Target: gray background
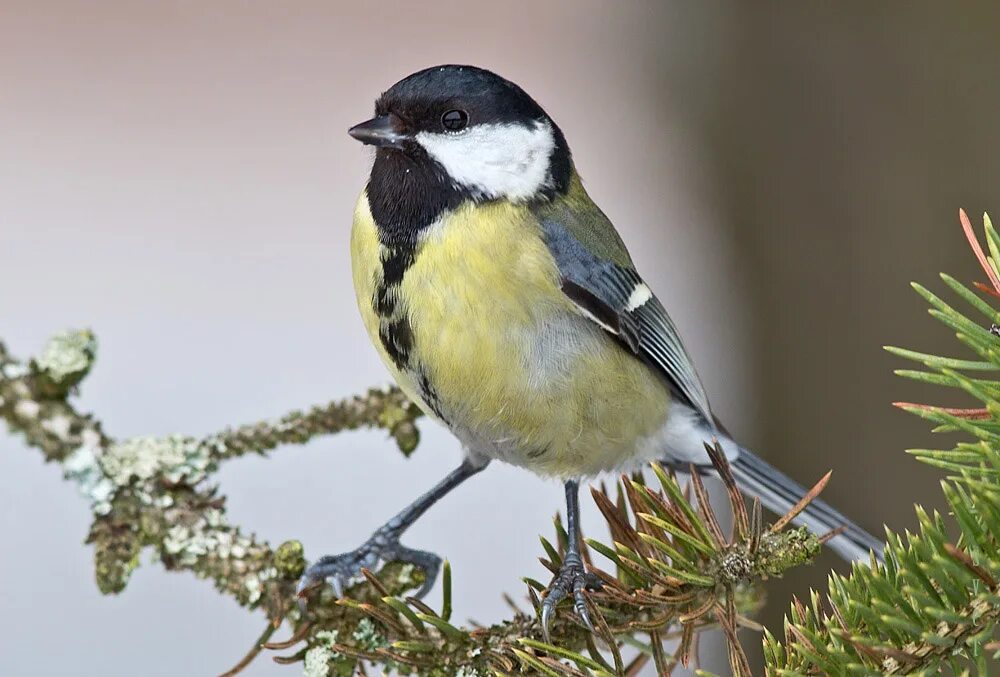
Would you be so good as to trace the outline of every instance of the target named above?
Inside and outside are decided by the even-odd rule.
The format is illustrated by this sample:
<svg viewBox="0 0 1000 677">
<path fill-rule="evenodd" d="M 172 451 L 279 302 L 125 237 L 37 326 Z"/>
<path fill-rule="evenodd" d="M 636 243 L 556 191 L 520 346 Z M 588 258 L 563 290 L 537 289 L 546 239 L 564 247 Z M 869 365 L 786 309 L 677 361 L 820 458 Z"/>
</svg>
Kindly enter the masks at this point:
<svg viewBox="0 0 1000 677">
<path fill-rule="evenodd" d="M 978 213 L 996 203 L 997 157 L 996 13 L 989 4 L 843 3 L 839 5 L 657 2 L 467 3 L 368 3 L 11 2 L 0 9 L 0 339 L 24 356 L 61 328 L 90 326 L 101 339 L 99 366 L 86 382 L 79 403 L 101 416 L 110 435 L 202 433 L 360 391 L 387 378 L 356 317 L 346 244 L 354 201 L 366 175 L 370 156 L 343 131 L 369 115 L 374 96 L 404 74 L 438 62 L 466 62 L 491 67 L 527 88 L 564 128 L 591 194 L 614 220 L 642 270 L 681 327 L 720 416 L 743 441 L 806 482 L 835 469 L 827 497 L 868 527 L 911 525 L 913 499 L 938 504 L 935 476 L 900 452 L 929 442 L 923 426 L 890 409 L 889 400 L 934 397 L 893 377 L 883 342 L 949 352 L 952 339 L 928 319 L 906 283 L 946 269 L 966 280 L 976 274 L 955 222 L 958 205 Z M 100 597 L 92 581 L 86 505 L 52 468 L 12 437 L 0 437 L 0 609 L 0 674 L 216 675 L 243 654 L 264 624 L 192 577 L 143 566 L 120 597 Z M 458 446 L 443 431 L 424 423 L 424 444 L 407 462 L 378 434 L 349 434 L 228 464 L 219 475 L 233 520 L 274 542 L 301 537 L 310 556 L 345 550 L 457 462 Z M 537 538 L 561 504 L 560 487 L 511 468 L 495 467 L 455 492 L 408 533 L 407 543 L 445 553 L 455 566 L 456 614 L 490 623 L 505 614 L 500 591 L 521 592 L 520 575 L 541 576 Z M 819 566 L 774 585 L 764 621 L 777 630 L 791 594 L 805 595 L 837 561 L 825 555 Z M 262 658 L 246 674 L 295 674 Z M 591 534 L 605 535 L 589 501 L 585 501 Z M 370 486 L 392 499 L 369 499 Z"/>
</svg>

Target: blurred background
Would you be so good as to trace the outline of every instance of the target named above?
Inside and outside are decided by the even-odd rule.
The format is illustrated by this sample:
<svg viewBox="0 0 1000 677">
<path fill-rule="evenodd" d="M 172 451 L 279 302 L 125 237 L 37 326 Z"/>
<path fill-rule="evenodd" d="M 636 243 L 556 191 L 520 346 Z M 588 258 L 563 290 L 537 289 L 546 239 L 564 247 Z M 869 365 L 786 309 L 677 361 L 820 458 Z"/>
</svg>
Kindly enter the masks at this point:
<svg viewBox="0 0 1000 677">
<path fill-rule="evenodd" d="M 886 342 L 951 355 L 955 341 L 924 312 L 908 281 L 936 284 L 941 269 L 967 281 L 979 275 L 957 225 L 958 206 L 975 216 L 1000 204 L 997 58 L 996 3 L 866 2 L 818 3 L 562 2 L 452 3 L 229 2 L 64 2 L 6 0 L 0 13 L 0 336 L 17 355 L 31 355 L 57 329 L 90 326 L 100 338 L 100 361 L 79 397 L 113 436 L 208 432 L 361 391 L 388 378 L 356 316 L 346 246 L 353 207 L 371 157 L 343 132 L 369 115 L 376 94 L 412 71 L 445 61 L 484 65 L 523 85 L 562 125 L 592 195 L 616 223 L 643 272 L 679 324 L 721 418 L 740 440 L 807 484 L 834 469 L 826 497 L 869 529 L 913 526 L 913 500 L 940 505 L 935 473 L 903 455 L 904 448 L 932 445 L 925 426 L 888 406 L 895 399 L 935 401 L 935 393 L 891 376 L 897 362 L 880 349 Z M 100 597 L 93 582 L 91 552 L 82 544 L 91 518 L 81 497 L 17 439 L 0 435 L 0 609 L 0 674 L 212 675 L 231 667 L 259 634 L 262 620 L 217 595 L 205 582 L 143 566 L 120 597 Z M 460 452 L 448 434 L 425 423 L 424 443 L 408 462 L 379 434 L 347 434 L 225 465 L 220 478 L 233 521 L 274 542 L 301 537 L 310 557 L 351 549 L 387 517 L 453 466 Z M 455 567 L 456 615 L 491 623 L 506 614 L 501 591 L 521 592 L 520 575 L 541 576 L 537 535 L 561 506 L 561 488 L 511 468 L 496 467 L 453 493 L 407 534 L 406 543 L 446 554 Z M 777 633 L 791 597 L 825 585 L 825 572 L 842 564 L 825 554 L 816 566 L 771 583 L 763 622 Z M 296 674 L 262 657 L 246 675 Z M 723 656 L 703 643 L 706 667 L 722 671 Z M 584 526 L 603 537 L 601 522 L 588 502 Z M 372 483 L 394 499 L 374 502 L 363 492 Z"/>
</svg>

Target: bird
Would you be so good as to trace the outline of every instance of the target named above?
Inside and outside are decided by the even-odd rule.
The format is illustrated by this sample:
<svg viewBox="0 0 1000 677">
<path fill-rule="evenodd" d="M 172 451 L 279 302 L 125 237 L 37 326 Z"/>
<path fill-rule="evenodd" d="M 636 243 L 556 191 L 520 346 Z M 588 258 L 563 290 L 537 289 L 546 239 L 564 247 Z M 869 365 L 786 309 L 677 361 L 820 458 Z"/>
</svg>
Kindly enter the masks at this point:
<svg viewBox="0 0 1000 677">
<path fill-rule="evenodd" d="M 427 415 L 444 425 L 462 444 L 462 463 L 348 553 L 320 558 L 305 571 L 298 585 L 301 593 L 326 580 L 342 596 L 345 585 L 380 562 L 401 561 L 420 566 L 427 574 L 417 597 L 430 591 L 442 563 L 438 554 L 401 545 L 401 534 L 443 496 L 497 460 L 564 483 L 568 542 L 561 566 L 544 594 L 540 621 L 546 636 L 557 603 L 569 597 L 579 618 L 592 629 L 584 591 L 600 588 L 600 578 L 586 570 L 580 549 L 579 483 L 606 472 L 633 469 L 654 460 L 679 469 L 715 474 L 705 443 L 717 441 L 741 490 L 777 514 L 784 514 L 807 493 L 803 487 L 735 441 L 717 421 L 701 381 L 670 316 L 637 269 L 614 225 L 586 192 L 564 134 L 550 115 L 518 85 L 486 69 L 465 65 L 442 65 L 421 70 L 398 81 L 376 99 L 374 117 L 349 129 L 350 136 L 375 150 L 369 177 L 355 207 L 350 242 L 353 281 L 361 316 L 371 340 L 400 389 Z M 815 499 L 795 520 L 817 534 L 840 530 L 827 544 L 847 561 L 882 557 L 883 544 L 826 503 Z"/>
</svg>

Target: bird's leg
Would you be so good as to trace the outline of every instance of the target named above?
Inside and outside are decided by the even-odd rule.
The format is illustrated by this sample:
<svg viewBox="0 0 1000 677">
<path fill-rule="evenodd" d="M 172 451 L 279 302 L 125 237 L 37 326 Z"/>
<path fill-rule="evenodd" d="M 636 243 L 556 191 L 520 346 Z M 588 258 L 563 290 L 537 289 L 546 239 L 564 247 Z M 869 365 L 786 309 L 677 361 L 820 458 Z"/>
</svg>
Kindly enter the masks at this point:
<svg viewBox="0 0 1000 677">
<path fill-rule="evenodd" d="M 548 630 L 552 616 L 557 605 L 562 599 L 572 594 L 576 612 L 590 630 L 594 630 L 587 607 L 584 590 L 595 590 L 601 588 L 601 579 L 594 574 L 585 571 L 579 548 L 580 534 L 580 515 L 578 493 L 579 484 L 575 479 L 565 482 L 567 513 L 567 524 L 568 544 L 559 573 L 551 581 L 542 604 L 541 619 L 543 633 L 548 641 Z"/>
<path fill-rule="evenodd" d="M 374 569 L 379 562 L 399 561 L 416 565 L 425 572 L 425 581 L 415 596 L 422 597 L 432 588 L 441 565 L 441 558 L 434 553 L 408 548 L 400 544 L 399 539 L 403 532 L 441 498 L 464 481 L 483 470 L 488 462 L 466 459 L 437 484 L 376 530 L 366 542 L 353 551 L 333 556 L 324 556 L 306 569 L 296 589 L 300 593 L 316 584 L 329 579 L 339 598 L 350 581 L 358 576 L 361 568 Z"/>
</svg>

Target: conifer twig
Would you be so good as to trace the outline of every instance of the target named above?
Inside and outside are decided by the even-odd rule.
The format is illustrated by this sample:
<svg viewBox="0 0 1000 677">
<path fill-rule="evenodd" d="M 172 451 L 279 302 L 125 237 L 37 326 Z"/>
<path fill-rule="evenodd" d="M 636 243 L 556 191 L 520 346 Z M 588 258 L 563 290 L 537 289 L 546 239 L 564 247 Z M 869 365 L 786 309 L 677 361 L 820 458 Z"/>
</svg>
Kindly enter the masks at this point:
<svg viewBox="0 0 1000 677">
<path fill-rule="evenodd" d="M 975 360 L 945 358 L 888 346 L 891 353 L 923 364 L 929 371 L 899 371 L 902 376 L 953 388 L 982 405 L 973 409 L 896 402 L 896 406 L 936 423 L 938 431 L 956 432 L 973 438 L 949 450 L 910 450 L 920 460 L 950 473 L 941 484 L 953 523 L 916 505 L 919 529 L 902 536 L 889 532 L 884 564 L 872 562 L 871 567 L 856 566 L 849 576 L 831 574 L 826 598 L 814 593 L 810 605 L 795 601 L 786 620 L 784 642 L 766 633 L 765 653 L 768 669 L 780 675 L 815 670 L 838 675 L 856 669 L 887 674 L 938 674 L 946 664 L 958 675 L 964 665 L 986 674 L 992 638 L 1000 622 L 1000 448 L 1000 382 L 977 377 L 983 372 L 1000 371 L 1000 336 L 994 329 L 998 312 L 954 278 L 942 274 L 943 281 L 976 312 L 986 317 L 992 327 L 986 330 L 921 285 L 912 286 L 932 306 L 931 315 L 955 331 L 958 339 L 978 356 Z M 992 285 L 975 284 L 994 298 L 1000 296 L 1000 276 L 997 271 L 1000 240 L 987 215 L 983 221 L 989 256 L 980 244 L 963 209 L 959 220 L 975 256 Z M 952 533 L 961 534 L 957 546 Z"/>
</svg>

